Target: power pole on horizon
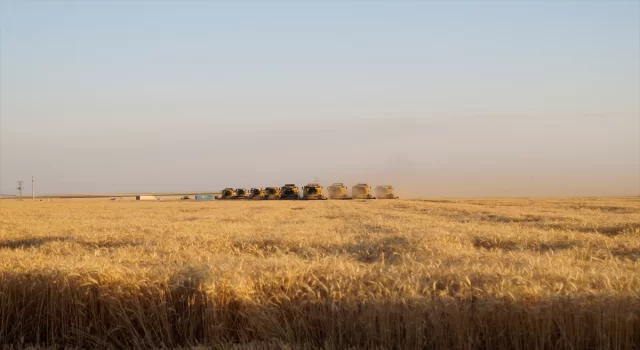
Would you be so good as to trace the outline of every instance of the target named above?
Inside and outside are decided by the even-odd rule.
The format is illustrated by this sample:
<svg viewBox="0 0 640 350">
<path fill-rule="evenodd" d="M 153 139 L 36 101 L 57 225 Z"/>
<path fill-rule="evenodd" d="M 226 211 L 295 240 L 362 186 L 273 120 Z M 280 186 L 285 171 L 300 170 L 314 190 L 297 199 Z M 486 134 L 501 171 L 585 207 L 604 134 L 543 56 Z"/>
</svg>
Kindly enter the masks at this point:
<svg viewBox="0 0 640 350">
<path fill-rule="evenodd" d="M 32 178 L 32 199 L 35 199 L 35 180 L 33 175 Z"/>
<path fill-rule="evenodd" d="M 23 181 L 18 181 L 18 188 L 17 186 L 18 194 L 21 201 L 22 199 L 22 193 L 23 185 Z"/>
</svg>

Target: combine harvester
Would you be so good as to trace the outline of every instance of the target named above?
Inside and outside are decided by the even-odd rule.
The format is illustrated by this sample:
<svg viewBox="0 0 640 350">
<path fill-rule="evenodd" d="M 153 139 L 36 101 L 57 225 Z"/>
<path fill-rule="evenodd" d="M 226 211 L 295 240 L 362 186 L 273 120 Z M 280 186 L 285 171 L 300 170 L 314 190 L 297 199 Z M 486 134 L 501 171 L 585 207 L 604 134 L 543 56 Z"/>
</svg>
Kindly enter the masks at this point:
<svg viewBox="0 0 640 350">
<path fill-rule="evenodd" d="M 246 190 L 248 189 L 242 188 L 237 188 L 235 192 L 236 195 L 234 199 L 248 199 L 249 197 L 249 191 Z"/>
<path fill-rule="evenodd" d="M 376 195 L 378 199 L 397 199 L 400 198 L 395 196 L 393 191 L 394 191 L 393 187 L 390 185 L 381 185 L 376 187 Z"/>
<path fill-rule="evenodd" d="M 325 200 L 328 198 L 327 197 L 323 195 L 323 187 L 321 186 L 317 183 L 309 183 L 309 184 L 303 187 L 303 190 L 302 199 L 307 200 Z"/>
<path fill-rule="evenodd" d="M 249 199 L 256 200 L 260 200 L 267 199 L 267 195 L 266 191 L 261 188 L 251 188 L 249 195 Z"/>
<path fill-rule="evenodd" d="M 375 198 L 371 193 L 371 187 L 367 184 L 363 183 L 359 183 L 352 187 L 352 197 L 355 199 L 375 199 Z"/>
<path fill-rule="evenodd" d="M 263 199 L 270 200 L 275 200 L 280 199 L 281 195 L 281 189 L 277 187 L 266 187 L 264 191 L 265 193 L 265 198 Z"/>
<path fill-rule="evenodd" d="M 285 200 L 296 200 L 300 199 L 299 194 L 299 188 L 294 184 L 286 184 L 281 188 L 281 192 L 280 199 Z"/>
<path fill-rule="evenodd" d="M 226 188 L 222 190 L 220 195 L 214 198 L 219 200 L 228 199 L 278 200 L 324 200 L 328 199 L 337 200 L 362 199 L 397 199 L 400 197 L 395 196 L 393 186 L 389 185 L 380 185 L 375 187 L 375 192 L 376 196 L 373 196 L 371 186 L 365 183 L 359 183 L 352 187 L 351 192 L 351 196 L 348 195 L 347 187 L 342 183 L 334 183 L 327 188 L 327 196 L 323 187 L 318 183 L 309 183 L 301 189 L 294 184 L 286 184 L 280 188 L 276 187 L 268 187 L 264 188 L 254 187 L 249 191 L 244 188 Z"/>
<path fill-rule="evenodd" d="M 235 199 L 236 195 L 236 192 L 234 188 L 226 188 L 222 190 L 220 196 L 219 196 L 215 199 L 224 200 L 231 199 Z"/>
<path fill-rule="evenodd" d="M 346 200 L 353 199 L 348 195 L 347 191 L 347 187 L 342 183 L 333 183 L 332 185 L 328 187 L 328 193 L 329 199 L 335 199 Z"/>
</svg>

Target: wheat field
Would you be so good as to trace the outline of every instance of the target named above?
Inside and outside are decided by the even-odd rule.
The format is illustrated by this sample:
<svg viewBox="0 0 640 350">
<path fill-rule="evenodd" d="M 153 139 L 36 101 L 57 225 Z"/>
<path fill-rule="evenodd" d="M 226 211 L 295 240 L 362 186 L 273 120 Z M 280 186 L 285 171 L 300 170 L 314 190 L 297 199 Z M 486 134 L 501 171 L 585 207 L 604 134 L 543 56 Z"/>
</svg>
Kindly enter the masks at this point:
<svg viewBox="0 0 640 350">
<path fill-rule="evenodd" d="M 358 201 L 171 201 L 145 202 L 90 199 L 39 201 L 0 200 L 0 342 L 1 346 L 146 348 L 173 347 L 262 348 L 297 348 L 562 349 L 639 349 L 640 341 L 640 197 L 597 197 L 589 198 L 385 200 Z"/>
</svg>

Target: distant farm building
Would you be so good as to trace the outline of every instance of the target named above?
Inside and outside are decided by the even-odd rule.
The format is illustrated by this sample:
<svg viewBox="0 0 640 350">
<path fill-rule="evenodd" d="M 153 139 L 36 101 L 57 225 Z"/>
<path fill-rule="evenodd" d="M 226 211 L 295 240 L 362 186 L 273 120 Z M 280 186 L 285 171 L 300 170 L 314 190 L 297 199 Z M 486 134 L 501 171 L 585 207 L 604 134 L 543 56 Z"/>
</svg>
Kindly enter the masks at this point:
<svg viewBox="0 0 640 350">
<path fill-rule="evenodd" d="M 141 200 L 154 201 L 159 200 L 159 198 L 155 196 L 151 196 L 139 195 L 137 197 L 136 195 L 136 200 Z"/>
</svg>

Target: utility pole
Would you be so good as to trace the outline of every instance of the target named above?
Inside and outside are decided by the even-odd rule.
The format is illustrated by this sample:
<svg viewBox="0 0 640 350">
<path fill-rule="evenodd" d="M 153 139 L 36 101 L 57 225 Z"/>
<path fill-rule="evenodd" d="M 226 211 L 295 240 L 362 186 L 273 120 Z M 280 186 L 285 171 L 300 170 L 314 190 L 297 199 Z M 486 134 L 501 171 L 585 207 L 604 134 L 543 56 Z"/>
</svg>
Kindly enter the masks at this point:
<svg viewBox="0 0 640 350">
<path fill-rule="evenodd" d="M 23 181 L 18 181 L 18 188 L 17 186 L 18 194 L 21 201 L 22 199 L 22 193 L 23 185 Z"/>
<path fill-rule="evenodd" d="M 33 175 L 32 178 L 32 199 L 35 199 L 35 180 Z"/>
</svg>

